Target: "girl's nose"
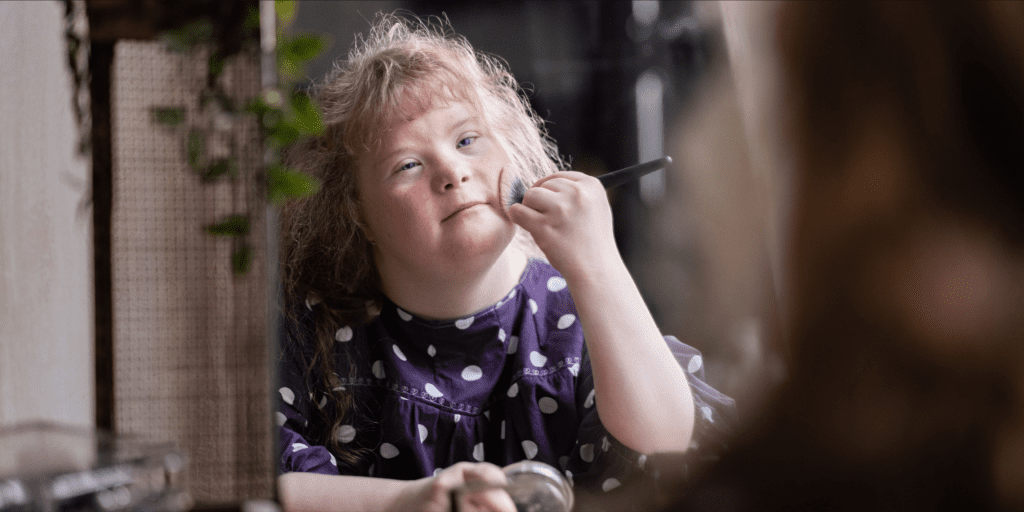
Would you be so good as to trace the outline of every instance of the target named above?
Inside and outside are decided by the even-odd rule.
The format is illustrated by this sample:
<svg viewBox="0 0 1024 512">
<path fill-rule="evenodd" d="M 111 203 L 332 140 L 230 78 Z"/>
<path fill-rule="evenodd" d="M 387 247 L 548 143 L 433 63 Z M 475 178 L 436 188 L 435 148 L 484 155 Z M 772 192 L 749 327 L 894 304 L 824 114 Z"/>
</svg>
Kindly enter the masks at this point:
<svg viewBox="0 0 1024 512">
<path fill-rule="evenodd" d="M 437 192 L 441 193 L 459 188 L 462 184 L 468 182 L 471 176 L 471 170 L 466 162 L 455 160 L 440 162 L 435 168 L 436 173 L 433 179 L 435 188 Z"/>
</svg>

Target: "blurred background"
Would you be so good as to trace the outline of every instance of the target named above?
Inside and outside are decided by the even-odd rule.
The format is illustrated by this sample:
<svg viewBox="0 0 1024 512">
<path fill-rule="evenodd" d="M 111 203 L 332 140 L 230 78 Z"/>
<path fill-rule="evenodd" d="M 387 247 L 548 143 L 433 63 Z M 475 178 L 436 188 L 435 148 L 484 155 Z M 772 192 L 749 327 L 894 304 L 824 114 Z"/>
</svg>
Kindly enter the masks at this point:
<svg viewBox="0 0 1024 512">
<path fill-rule="evenodd" d="M 0 138 L 0 315 L 0 427 L 40 419 L 178 443 L 192 460 L 189 491 L 203 505 L 272 496 L 271 341 L 268 300 L 276 283 L 265 254 L 274 254 L 260 185 L 248 177 L 264 160 L 257 126 L 208 98 L 219 94 L 238 107 L 267 84 L 261 65 L 258 29 L 245 25 L 246 11 L 259 3 L 194 0 L 172 4 L 149 0 L 0 2 Z M 786 263 L 782 252 L 789 188 L 786 158 L 777 153 L 771 28 L 777 3 L 660 1 L 606 2 L 480 2 L 299 1 L 289 33 L 323 35 L 329 43 L 296 83 L 301 89 L 324 76 L 378 12 L 401 11 L 422 17 L 442 16 L 477 49 L 503 57 L 574 170 L 596 175 L 670 154 L 674 167 L 610 191 L 618 245 L 662 331 L 703 351 L 709 384 L 736 398 L 743 417 L 755 415 L 762 396 L 785 376 L 781 313 Z M 218 90 L 210 88 L 211 53 L 201 47 L 176 48 L 166 35 L 199 19 L 210 20 L 205 35 L 229 50 L 217 72 Z M 244 229 L 213 237 L 208 229 L 241 212 L 249 217 Z M 222 169 L 216 165 L 229 155 L 244 155 Z M 203 134 L 206 145 L 193 146 L 193 133 Z"/>
</svg>

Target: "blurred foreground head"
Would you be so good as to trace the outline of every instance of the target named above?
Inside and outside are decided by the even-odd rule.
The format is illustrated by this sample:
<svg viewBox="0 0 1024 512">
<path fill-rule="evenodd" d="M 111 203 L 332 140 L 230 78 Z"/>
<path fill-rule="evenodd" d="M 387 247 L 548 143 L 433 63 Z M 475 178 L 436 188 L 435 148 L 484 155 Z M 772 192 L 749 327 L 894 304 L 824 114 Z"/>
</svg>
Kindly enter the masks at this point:
<svg viewBox="0 0 1024 512">
<path fill-rule="evenodd" d="M 761 418 L 755 419 L 720 462 L 704 471 L 671 508 L 683 510 L 865 510 L 1024 509 L 1024 3 L 849 3 L 804 2 L 782 4 L 777 32 L 784 92 L 784 120 L 794 167 L 795 191 L 789 245 L 788 378 Z"/>
</svg>

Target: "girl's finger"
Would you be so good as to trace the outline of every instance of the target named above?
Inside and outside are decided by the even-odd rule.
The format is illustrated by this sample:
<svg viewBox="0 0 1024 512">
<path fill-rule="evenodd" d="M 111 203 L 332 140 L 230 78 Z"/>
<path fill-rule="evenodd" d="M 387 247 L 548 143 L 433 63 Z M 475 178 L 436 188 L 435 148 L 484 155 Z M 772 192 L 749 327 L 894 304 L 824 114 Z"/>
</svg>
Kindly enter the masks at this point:
<svg viewBox="0 0 1024 512">
<path fill-rule="evenodd" d="M 574 181 L 578 181 L 589 175 L 576 171 L 559 171 L 543 177 L 536 181 L 532 186 L 537 186 L 553 179 L 563 178 Z"/>
<path fill-rule="evenodd" d="M 508 493 L 503 489 L 490 489 L 473 494 L 467 496 L 467 501 L 475 506 L 474 508 L 490 512 L 516 512 L 516 508 L 515 504 Z"/>
<path fill-rule="evenodd" d="M 515 512 L 516 508 L 511 498 L 504 489 L 496 488 L 485 488 L 467 495 L 469 502 L 474 504 L 482 510 L 500 512 Z M 481 463 L 467 469 L 464 476 L 468 484 L 479 483 L 485 486 L 491 485 L 500 486 L 507 484 L 507 478 L 503 471 L 498 466 L 487 463 Z"/>
<path fill-rule="evenodd" d="M 539 212 L 543 213 L 547 213 L 557 206 L 560 202 L 559 196 L 564 193 L 541 187 L 534 187 L 527 190 L 523 197 L 522 205 Z"/>
<path fill-rule="evenodd" d="M 503 485 L 507 483 L 507 477 L 500 467 L 493 464 L 484 462 L 473 465 L 465 470 L 464 477 L 466 481 L 476 481 L 496 485 Z"/>
<path fill-rule="evenodd" d="M 508 215 L 512 222 L 521 227 L 528 232 L 534 234 L 543 225 L 545 218 L 544 214 L 521 204 L 513 204 L 508 211 Z"/>
</svg>

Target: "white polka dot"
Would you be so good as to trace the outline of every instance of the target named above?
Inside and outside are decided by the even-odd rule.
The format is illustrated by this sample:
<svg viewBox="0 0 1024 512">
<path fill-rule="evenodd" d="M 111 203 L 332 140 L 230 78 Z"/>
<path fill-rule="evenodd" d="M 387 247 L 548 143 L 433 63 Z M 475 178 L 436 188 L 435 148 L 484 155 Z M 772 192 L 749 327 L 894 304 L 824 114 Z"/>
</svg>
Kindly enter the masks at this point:
<svg viewBox="0 0 1024 512">
<path fill-rule="evenodd" d="M 427 352 L 430 357 L 434 357 L 436 354 L 436 348 L 432 344 L 428 346 Z"/>
<path fill-rule="evenodd" d="M 519 341 L 519 337 L 515 336 L 511 336 L 510 341 L 507 348 L 507 354 L 513 354 L 517 353 Z"/>
<path fill-rule="evenodd" d="M 312 310 L 312 306 L 320 303 L 320 299 L 314 296 L 307 296 L 305 303 L 308 309 Z"/>
<path fill-rule="evenodd" d="M 530 308 L 532 313 L 535 314 L 538 312 L 538 306 L 535 300 L 533 299 L 529 299 L 528 302 Z"/>
<path fill-rule="evenodd" d="M 511 299 L 515 297 L 516 293 L 516 291 L 517 290 L 513 289 L 508 296 L 507 299 Z"/>
<path fill-rule="evenodd" d="M 507 393 L 508 397 L 515 397 L 518 393 L 518 383 L 513 383 L 510 387 Z"/>
<path fill-rule="evenodd" d="M 608 478 L 602 485 L 603 491 L 607 492 L 612 490 L 620 486 L 621 484 L 617 479 L 613 478 Z"/>
<path fill-rule="evenodd" d="M 471 326 L 474 320 L 474 316 L 470 316 L 456 321 L 455 325 L 458 329 L 462 330 L 466 329 Z"/>
<path fill-rule="evenodd" d="M 291 445 L 293 453 L 296 452 L 303 450 L 308 448 L 308 446 L 304 444 L 300 443 L 294 443 Z"/>
<path fill-rule="evenodd" d="M 333 454 L 329 454 L 330 456 L 330 461 L 332 465 L 337 466 L 337 462 L 335 457 Z"/>
<path fill-rule="evenodd" d="M 282 426 L 286 423 L 287 419 L 287 418 L 283 413 L 279 412 L 275 412 L 275 418 L 278 426 Z"/>
<path fill-rule="evenodd" d="M 421 443 L 424 442 L 428 435 L 428 429 L 423 425 L 418 423 L 417 427 L 419 436 Z"/>
<path fill-rule="evenodd" d="M 443 468 L 435 468 L 435 470 L 433 472 L 433 476 L 435 476 L 435 477 L 440 474 L 443 470 Z"/>
<path fill-rule="evenodd" d="M 337 428 L 336 432 L 336 436 L 338 440 L 342 443 L 348 443 L 355 439 L 356 434 L 356 430 L 350 425 L 342 425 Z"/>
<path fill-rule="evenodd" d="M 594 444 L 585 444 L 580 447 L 580 455 L 583 461 L 590 463 L 594 460 Z"/>
<path fill-rule="evenodd" d="M 343 386 L 337 386 L 333 388 L 333 391 L 345 391 L 347 387 Z"/>
<path fill-rule="evenodd" d="M 506 435 L 505 431 L 506 427 L 506 423 L 504 419 L 501 423 L 500 438 L 504 440 Z"/>
<path fill-rule="evenodd" d="M 391 444 L 386 442 L 381 445 L 380 450 L 380 455 L 386 459 L 390 459 L 396 457 L 399 453 L 398 448 Z"/>
<path fill-rule="evenodd" d="M 286 387 L 282 387 L 279 391 L 285 403 L 292 405 L 294 402 L 295 397 L 294 393 L 290 388 Z"/>
<path fill-rule="evenodd" d="M 693 373 L 697 372 L 702 366 L 702 358 L 700 355 L 696 355 L 691 358 L 688 364 L 687 368 L 688 372 Z"/>
<path fill-rule="evenodd" d="M 579 372 L 579 365 L 578 363 L 574 363 L 568 367 L 569 372 L 575 377 L 577 377 Z"/>
<path fill-rule="evenodd" d="M 533 365 L 537 367 L 543 367 L 547 361 L 547 357 L 543 355 L 536 351 L 532 351 L 530 354 L 530 360 Z"/>
<path fill-rule="evenodd" d="M 424 390 L 433 397 L 438 398 L 443 396 L 443 393 L 437 389 L 434 385 L 430 383 L 426 383 L 424 386 Z"/>
<path fill-rule="evenodd" d="M 696 441 L 691 441 L 689 448 L 691 450 L 695 450 L 699 449 L 699 443 Z"/>
<path fill-rule="evenodd" d="M 373 363 L 372 368 L 372 372 L 374 376 L 378 379 L 384 379 L 386 376 L 383 366 L 383 362 L 379 360 Z"/>
<path fill-rule="evenodd" d="M 523 448 L 527 458 L 532 459 L 536 456 L 538 452 L 538 448 L 535 442 L 528 440 L 524 440 L 522 443 Z"/>
<path fill-rule="evenodd" d="M 560 467 L 564 470 L 566 470 L 569 459 L 569 457 L 567 456 L 561 456 L 559 459 L 559 463 Z"/>
<path fill-rule="evenodd" d="M 412 316 L 408 313 L 401 309 L 396 307 L 396 310 L 398 315 L 403 321 L 407 321 L 411 320 Z"/>
<path fill-rule="evenodd" d="M 498 338 L 500 342 L 504 343 L 506 338 L 506 334 L 504 330 L 504 329 L 499 328 Z"/>
<path fill-rule="evenodd" d="M 328 400 L 326 395 L 323 395 L 318 405 L 319 408 L 322 409 L 326 406 Z"/>
<path fill-rule="evenodd" d="M 489 411 L 484 411 L 483 414 L 489 421 L 490 417 L 490 411 L 488 410 Z"/>
<path fill-rule="evenodd" d="M 479 443 L 474 446 L 472 457 L 476 460 L 482 462 L 484 459 L 484 447 L 483 443 Z"/>
<path fill-rule="evenodd" d="M 353 336 L 353 331 L 351 327 L 347 326 L 343 326 L 336 331 L 335 337 L 337 341 L 342 342 L 347 342 L 351 340 Z"/>
<path fill-rule="evenodd" d="M 591 390 L 586 399 L 585 398 L 584 406 L 585 408 L 589 408 L 593 406 L 595 401 L 595 390 Z"/>
<path fill-rule="evenodd" d="M 400 348 L 396 345 L 393 345 L 393 350 L 397 357 L 403 361 L 407 361 L 407 358 Z"/>
<path fill-rule="evenodd" d="M 467 381 L 474 381 L 479 380 L 482 376 L 482 369 L 475 365 L 468 365 L 462 372 L 462 378 Z"/>
<path fill-rule="evenodd" d="M 610 446 L 610 443 L 607 436 L 603 436 L 602 441 L 602 451 L 603 451 L 607 452 Z"/>
<path fill-rule="evenodd" d="M 706 405 L 701 407 L 702 414 L 704 419 L 712 424 L 714 421 L 712 414 L 712 408 Z"/>
<path fill-rule="evenodd" d="M 567 470 L 566 469 L 565 473 L 571 487 L 574 487 L 573 475 L 571 471 Z"/>
<path fill-rule="evenodd" d="M 557 411 L 558 407 L 557 402 L 553 398 L 549 397 L 542 397 L 538 402 L 541 412 L 547 414 L 551 414 Z"/>
<path fill-rule="evenodd" d="M 647 459 L 647 456 L 644 454 L 640 454 L 637 462 L 638 468 L 643 469 Z"/>
<path fill-rule="evenodd" d="M 562 290 L 566 288 L 567 284 L 564 278 L 558 276 L 550 277 L 547 283 L 547 287 L 549 291 L 553 292 L 557 292 Z"/>
<path fill-rule="evenodd" d="M 558 329 L 566 329 L 574 323 L 576 319 L 575 315 L 571 314 L 565 314 L 558 319 L 557 325 Z"/>
<path fill-rule="evenodd" d="M 454 420 L 457 424 L 459 422 L 461 418 L 461 414 L 454 414 Z"/>
</svg>

